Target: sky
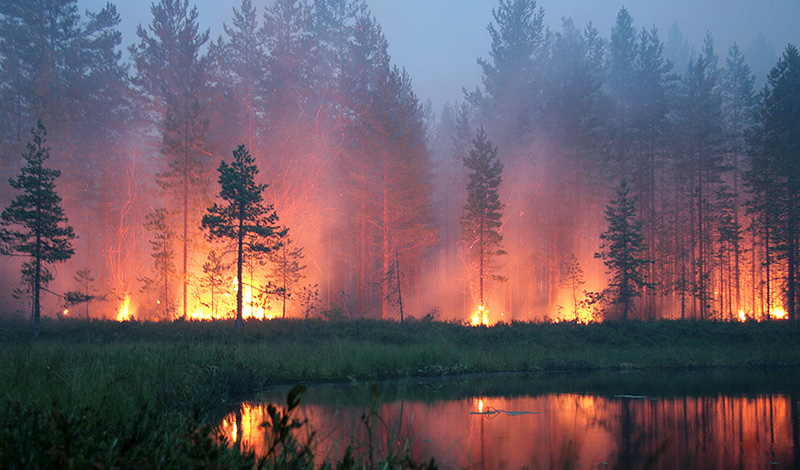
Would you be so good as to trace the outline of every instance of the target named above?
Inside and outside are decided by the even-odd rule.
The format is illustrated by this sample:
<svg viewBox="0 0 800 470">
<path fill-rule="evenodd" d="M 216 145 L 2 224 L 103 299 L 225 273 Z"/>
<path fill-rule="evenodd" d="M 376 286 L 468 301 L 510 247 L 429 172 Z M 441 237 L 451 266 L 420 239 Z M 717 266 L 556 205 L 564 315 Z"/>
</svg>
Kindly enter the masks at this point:
<svg viewBox="0 0 800 470">
<path fill-rule="evenodd" d="M 473 89 L 480 83 L 481 71 L 476 59 L 489 56 L 490 38 L 486 28 L 492 20 L 492 9 L 497 7 L 499 0 L 367 0 L 369 7 L 381 25 L 388 41 L 393 63 L 407 69 L 417 94 L 423 102 L 430 99 L 436 111 L 447 101 L 462 100 L 462 88 Z M 608 38 L 617 13 L 623 5 L 627 8 L 637 28 L 657 26 L 662 40 L 666 40 L 668 29 L 675 21 L 692 46 L 699 47 L 708 30 L 713 34 L 718 55 L 724 57 L 729 46 L 735 41 L 745 50 L 760 31 L 780 55 L 788 43 L 800 45 L 800 0 L 538 0 L 537 5 L 545 10 L 545 24 L 553 31 L 561 30 L 561 17 L 571 17 L 577 26 L 583 27 L 591 20 L 604 38 Z M 136 41 L 136 25 L 150 23 L 150 0 L 115 0 L 122 20 L 121 29 L 125 48 Z M 240 6 L 240 0 L 196 0 L 201 27 L 210 29 L 213 39 L 223 33 L 222 22 L 230 23 L 232 8 Z M 78 0 L 79 10 L 99 11 L 107 0 Z M 253 0 L 253 4 L 261 11 L 273 0 Z"/>
</svg>

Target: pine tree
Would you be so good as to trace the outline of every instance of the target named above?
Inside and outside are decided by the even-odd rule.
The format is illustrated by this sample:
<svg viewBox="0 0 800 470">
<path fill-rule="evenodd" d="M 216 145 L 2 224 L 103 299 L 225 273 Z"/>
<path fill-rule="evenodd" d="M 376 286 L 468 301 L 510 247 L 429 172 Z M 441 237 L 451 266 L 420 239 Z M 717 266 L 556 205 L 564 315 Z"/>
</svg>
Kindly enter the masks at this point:
<svg viewBox="0 0 800 470">
<path fill-rule="evenodd" d="M 245 256 L 249 257 L 260 254 L 266 254 L 281 247 L 281 239 L 287 232 L 276 225 L 278 217 L 271 204 L 263 204 L 263 193 L 268 185 L 256 183 L 255 179 L 258 173 L 258 169 L 252 157 L 242 144 L 233 152 L 233 161 L 229 164 L 222 160 L 218 168 L 221 204 L 216 202 L 207 211 L 202 220 L 202 227 L 207 231 L 210 240 L 219 239 L 235 243 L 237 256 L 237 295 L 236 330 L 241 333 L 243 326 L 242 306 L 243 302 L 243 267 L 245 263 Z"/>
<path fill-rule="evenodd" d="M 578 294 L 585 283 L 584 272 L 575 254 L 571 253 L 568 259 L 564 261 L 562 269 L 562 285 L 570 289 L 573 302 L 573 311 L 574 319 L 578 321 Z"/>
<path fill-rule="evenodd" d="M 391 66 L 386 40 L 373 16 L 358 17 L 354 38 L 349 44 L 342 81 L 348 109 L 346 131 L 351 147 L 343 160 L 346 194 L 353 208 L 350 221 L 353 227 L 357 267 L 356 275 L 359 305 L 366 310 L 371 309 L 372 299 L 380 299 L 380 316 L 386 318 L 389 312 L 389 269 L 397 250 L 407 260 L 405 265 L 418 267 L 423 250 L 433 245 L 437 237 L 433 224 L 430 197 L 432 189 L 429 154 L 422 110 L 406 72 Z"/>
<path fill-rule="evenodd" d="M 730 225 L 733 247 L 734 267 L 734 311 L 740 310 L 742 304 L 741 293 L 741 276 L 740 261 L 742 257 L 740 246 L 742 224 L 740 220 L 741 204 L 741 182 L 744 159 L 746 152 L 746 143 L 745 138 L 747 130 L 753 125 L 754 110 L 756 102 L 754 90 L 755 78 L 747 64 L 738 46 L 735 42 L 729 50 L 722 81 L 723 108 L 727 134 L 727 151 L 731 168 L 731 209 L 733 218 Z"/>
<path fill-rule="evenodd" d="M 261 82 L 265 74 L 267 55 L 256 9 L 251 0 L 242 0 L 239 9 L 234 8 L 231 27 L 224 23 L 223 27 L 227 42 L 214 44 L 212 55 L 217 60 L 218 80 L 224 90 L 224 98 L 228 100 L 228 109 L 223 109 L 223 117 L 213 124 L 217 131 L 226 142 L 244 142 L 248 148 L 255 148 L 258 142 L 260 128 L 263 128 L 264 104 L 264 91 Z"/>
<path fill-rule="evenodd" d="M 679 163 L 688 173 L 689 178 L 687 182 L 692 206 L 688 217 L 695 222 L 690 232 L 690 242 L 694 263 L 694 286 L 699 306 L 698 311 L 700 319 L 706 319 L 709 314 L 712 299 L 709 283 L 712 271 L 711 256 L 713 251 L 711 241 L 714 196 L 726 169 L 722 144 L 724 135 L 719 84 L 718 60 L 714 50 L 711 36 L 707 35 L 702 52 L 690 64 L 683 81 L 678 123 L 684 142 L 683 155 L 685 160 Z"/>
<path fill-rule="evenodd" d="M 197 22 L 198 14 L 196 7 L 190 9 L 188 0 L 162 0 L 151 7 L 153 18 L 148 30 L 139 25 L 137 32 L 141 42 L 130 50 L 137 72 L 133 80 L 157 114 L 158 124 L 162 131 L 162 152 L 167 158 L 167 170 L 158 175 L 158 184 L 169 193 L 179 206 L 182 226 L 182 264 L 181 277 L 183 289 L 183 316 L 187 316 L 188 298 L 189 229 L 196 214 L 193 202 L 204 199 L 209 175 L 206 141 L 209 120 L 206 116 L 210 56 L 201 54 L 209 36 L 208 30 L 201 33 Z"/>
<path fill-rule="evenodd" d="M 632 174 L 630 148 L 633 98 L 635 86 L 636 36 L 636 30 L 633 26 L 633 21 L 628 11 L 623 6 L 617 14 L 616 21 L 611 33 L 608 58 L 608 87 L 614 106 L 611 125 L 613 129 L 612 146 L 613 157 L 617 166 L 615 173 L 615 178 L 625 178 Z"/>
<path fill-rule="evenodd" d="M 482 79 L 483 89 L 467 95 L 468 100 L 480 110 L 482 118 L 497 125 L 491 129 L 505 136 L 502 141 L 526 138 L 531 130 L 541 104 L 539 96 L 543 80 L 536 70 L 544 61 L 546 57 L 544 19 L 544 10 L 537 7 L 535 0 L 500 0 L 498 7 L 492 10 L 494 22 L 489 24 L 487 28 L 492 40 L 489 60 L 479 58 L 478 62 L 482 69 Z"/>
<path fill-rule="evenodd" d="M 651 261 L 645 257 L 647 249 L 642 232 L 643 223 L 636 219 L 636 197 L 631 194 L 631 190 L 624 178 L 616 192 L 616 198 L 606 206 L 605 218 L 609 225 L 607 230 L 600 235 L 602 252 L 595 253 L 595 257 L 603 259 L 611 278 L 607 292 L 612 298 L 612 304 L 623 304 L 622 320 L 627 320 L 631 311 L 633 299 L 640 296 L 643 288 L 651 286 L 646 277 L 646 268 Z"/>
<path fill-rule="evenodd" d="M 21 192 L 0 215 L 0 252 L 7 255 L 27 256 L 31 259 L 26 264 L 32 287 L 33 305 L 34 336 L 38 338 L 41 308 L 40 303 L 40 293 L 50 277 L 44 265 L 67 261 L 74 253 L 71 241 L 76 238 L 72 227 L 67 225 L 67 219 L 61 206 L 61 199 L 55 190 L 55 180 L 61 175 L 59 170 L 46 168 L 42 165 L 49 157 L 49 149 L 46 145 L 46 129 L 40 120 L 32 130 L 32 139 L 27 145 L 27 152 L 22 155 L 25 163 L 17 177 L 9 180 L 11 187 Z"/>
<path fill-rule="evenodd" d="M 502 179 L 503 166 L 497 158 L 497 149 L 488 138 L 482 126 L 473 141 L 473 148 L 463 162 L 469 172 L 469 181 L 467 185 L 467 200 L 461 220 L 463 241 L 469 251 L 471 263 L 477 272 L 479 304 L 485 307 L 485 291 L 492 272 L 496 270 L 496 258 L 507 253 L 501 248 L 502 238 L 501 229 L 504 204 L 500 200 L 499 189 Z"/>
<path fill-rule="evenodd" d="M 145 229 L 151 233 L 152 238 L 149 242 L 151 246 L 151 257 L 153 261 L 152 271 L 154 275 L 153 279 L 144 278 L 145 285 L 155 284 L 162 288 L 158 303 L 163 309 L 161 313 L 162 318 L 168 319 L 174 310 L 169 292 L 169 285 L 175 270 L 175 262 L 174 262 L 176 235 L 168 221 L 168 212 L 164 209 L 159 207 L 146 215 Z"/>
<path fill-rule="evenodd" d="M 767 84 L 761 93 L 757 121 L 749 139 L 749 153 L 751 157 L 751 168 L 746 177 L 754 197 L 754 209 L 761 214 L 765 228 L 776 243 L 775 250 L 778 258 L 786 264 L 786 282 L 785 287 L 786 309 L 790 319 L 797 320 L 798 308 L 798 268 L 800 241 L 800 132 L 800 112 L 800 54 L 794 45 L 789 45 L 769 75 Z"/>
<path fill-rule="evenodd" d="M 230 268 L 230 263 L 226 263 L 222 254 L 212 249 L 207 256 L 207 260 L 202 267 L 204 277 L 201 283 L 202 287 L 210 290 L 211 296 L 209 305 L 211 318 L 216 318 L 218 307 L 220 302 L 217 298 L 220 292 L 224 291 L 232 283 L 228 272 Z"/>
<path fill-rule="evenodd" d="M 286 306 L 287 300 L 294 294 L 299 293 L 298 288 L 299 281 L 305 277 L 303 272 L 307 265 L 302 264 L 305 257 L 302 247 L 296 246 L 294 240 L 288 237 L 285 237 L 281 247 L 278 249 L 270 252 L 267 256 L 272 265 L 271 280 L 273 284 L 277 286 L 275 293 L 281 301 L 281 314 L 282 318 L 286 318 Z"/>
</svg>

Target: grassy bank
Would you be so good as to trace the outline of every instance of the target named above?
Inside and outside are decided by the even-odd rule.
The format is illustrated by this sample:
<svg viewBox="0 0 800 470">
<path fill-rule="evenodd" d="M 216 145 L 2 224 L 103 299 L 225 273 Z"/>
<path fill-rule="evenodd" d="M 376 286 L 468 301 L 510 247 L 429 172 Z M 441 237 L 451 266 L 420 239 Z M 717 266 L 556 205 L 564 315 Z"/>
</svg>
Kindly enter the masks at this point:
<svg viewBox="0 0 800 470">
<path fill-rule="evenodd" d="M 3 401 L 0 428 L 7 430 L 0 440 L 17 444 L 2 447 L 7 454 L 18 448 L 67 460 L 69 455 L 106 455 L 117 464 L 158 454 L 164 463 L 183 462 L 175 468 L 187 468 L 186 452 L 206 449 L 197 459 L 200 468 L 211 458 L 220 459 L 221 468 L 247 468 L 253 464 L 253 457 L 217 444 L 210 429 L 198 435 L 204 421 L 225 403 L 249 397 L 274 384 L 321 381 L 366 380 L 479 372 L 511 371 L 800 366 L 800 328 L 787 322 L 745 323 L 685 322 L 676 321 L 587 324 L 516 324 L 474 328 L 456 324 L 417 321 L 404 324 L 373 321 L 293 321 L 247 322 L 243 336 L 235 334 L 232 323 L 154 323 L 83 321 L 44 321 L 41 338 L 33 341 L 27 321 L 0 320 L 0 397 Z M 72 442 L 81 442 L 85 449 L 68 450 Z M 15 458 L 22 463 L 24 457 L 0 454 L 0 459 Z M 50 433 L 61 436 L 53 449 Z M 83 442 L 91 435 L 94 444 Z"/>
</svg>

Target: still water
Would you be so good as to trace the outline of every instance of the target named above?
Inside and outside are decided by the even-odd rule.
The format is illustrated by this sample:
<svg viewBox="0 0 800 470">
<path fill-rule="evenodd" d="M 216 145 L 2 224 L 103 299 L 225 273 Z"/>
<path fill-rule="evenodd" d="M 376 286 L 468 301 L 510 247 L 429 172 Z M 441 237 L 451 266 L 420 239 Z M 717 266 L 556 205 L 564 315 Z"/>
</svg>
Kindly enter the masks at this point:
<svg viewBox="0 0 800 470">
<path fill-rule="evenodd" d="M 337 459 L 348 445 L 385 454 L 386 450 L 407 449 L 418 462 L 433 458 L 443 468 L 518 469 L 552 468 L 771 469 L 799 467 L 797 369 L 776 371 L 694 372 L 642 374 L 592 374 L 580 377 L 545 375 L 476 377 L 478 378 L 379 385 L 380 395 L 371 394 L 365 386 L 318 386 L 310 388 L 296 417 L 307 420 L 309 429 L 316 431 L 314 443 L 319 458 Z M 245 403 L 222 420 L 221 429 L 232 440 L 260 452 L 265 452 L 264 433 L 259 424 L 267 420 L 266 403 L 283 404 L 277 393 L 266 401 Z"/>
</svg>

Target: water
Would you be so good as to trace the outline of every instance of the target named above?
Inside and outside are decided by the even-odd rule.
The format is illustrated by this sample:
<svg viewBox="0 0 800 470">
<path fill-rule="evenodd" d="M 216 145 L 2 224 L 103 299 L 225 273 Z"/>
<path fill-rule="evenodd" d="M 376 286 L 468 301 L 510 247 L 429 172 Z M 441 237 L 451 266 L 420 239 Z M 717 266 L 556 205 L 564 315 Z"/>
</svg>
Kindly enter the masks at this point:
<svg viewBox="0 0 800 470">
<path fill-rule="evenodd" d="M 465 379 L 381 384 L 378 399 L 361 386 L 317 386 L 310 389 L 297 416 L 307 419 L 309 428 L 316 431 L 315 446 L 319 459 L 340 457 L 348 443 L 360 450 L 363 457 L 370 448 L 377 455 L 385 455 L 387 450 L 407 449 L 418 462 L 433 457 L 442 468 L 516 469 L 521 468 L 562 468 L 759 469 L 798 468 L 800 461 L 798 442 L 798 370 L 769 371 L 662 372 L 658 373 L 512 376 L 496 375 Z M 266 420 L 266 402 L 250 402 L 222 420 L 223 433 L 260 453 L 265 452 L 264 434 L 259 425 Z M 266 400 L 283 404 L 276 396 L 284 391 L 278 391 Z"/>
</svg>

